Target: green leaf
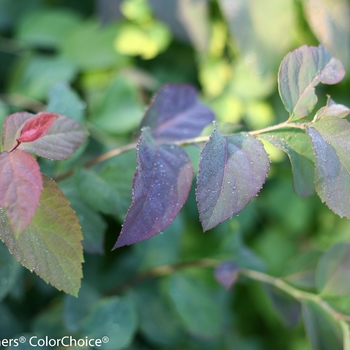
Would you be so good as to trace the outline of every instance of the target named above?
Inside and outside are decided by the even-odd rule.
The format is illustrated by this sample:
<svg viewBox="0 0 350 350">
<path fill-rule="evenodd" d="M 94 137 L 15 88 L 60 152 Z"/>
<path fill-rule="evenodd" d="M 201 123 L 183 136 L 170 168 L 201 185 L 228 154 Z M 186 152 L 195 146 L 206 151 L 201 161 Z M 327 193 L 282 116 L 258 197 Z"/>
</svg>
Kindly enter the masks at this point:
<svg viewBox="0 0 350 350">
<path fill-rule="evenodd" d="M 171 36 L 167 27 L 160 22 L 151 22 L 146 26 L 141 26 L 131 23 L 124 24 L 123 26 L 117 35 L 114 42 L 114 46 L 117 52 L 127 55 L 134 56 L 140 55 L 143 59 L 149 59 L 153 58 L 166 49 L 170 42 Z"/>
<path fill-rule="evenodd" d="M 48 94 L 48 104 L 46 110 L 50 112 L 61 114 L 73 119 L 81 124 L 84 120 L 84 111 L 86 107 L 86 103 L 82 101 L 76 92 L 66 83 L 61 82 L 53 86 L 50 90 Z"/>
<path fill-rule="evenodd" d="M 213 292 L 209 287 L 199 280 L 180 273 L 174 273 L 169 278 L 167 282 L 167 290 L 171 303 L 176 311 L 182 322 L 184 327 L 193 335 L 209 339 L 218 337 L 222 334 L 223 320 L 223 314 L 219 304 L 214 302 L 215 296 Z"/>
<path fill-rule="evenodd" d="M 17 260 L 24 266 L 41 277 L 45 282 L 49 283 L 59 290 L 73 295 L 77 295 L 80 285 L 80 281 L 82 277 L 82 270 L 81 263 L 83 262 L 82 247 L 81 242 L 82 238 L 81 229 L 77 218 L 74 212 L 70 207 L 67 199 L 57 187 L 53 180 L 43 176 L 44 186 L 39 206 L 31 223 L 23 233 L 16 239 L 4 213 L 0 211 L 0 237 Z"/>
<path fill-rule="evenodd" d="M 21 20 L 17 28 L 16 35 L 17 39 L 26 44 L 26 45 L 43 48 L 59 48 L 70 35 L 80 24 L 80 18 L 74 13 L 68 10 L 56 8 L 55 10 L 47 10 L 41 9 L 37 11 L 33 11 L 26 14 Z"/>
<path fill-rule="evenodd" d="M 170 307 L 161 293 L 157 284 L 153 283 L 144 283 L 131 291 L 131 296 L 135 303 L 139 312 L 140 324 L 140 330 L 143 335 L 154 343 L 163 346 L 175 346 L 180 343 L 184 336 L 179 319 L 174 316 Z"/>
<path fill-rule="evenodd" d="M 296 25 L 295 7 L 292 0 L 286 0 L 282 2 L 273 0 L 267 0 L 263 1 L 257 0 L 220 0 L 219 3 L 223 16 L 225 17 L 232 35 L 235 38 L 243 57 L 246 65 L 251 67 L 253 72 L 260 74 L 270 71 L 274 71 L 283 57 L 286 51 L 293 45 L 294 39 L 293 35 Z"/>
<path fill-rule="evenodd" d="M 318 251 L 310 251 L 299 255 L 296 257 L 290 260 L 285 270 L 283 279 L 288 283 L 300 289 L 312 290 L 316 289 L 315 282 L 315 276 L 317 263 L 322 253 Z"/>
<path fill-rule="evenodd" d="M 305 327 L 307 336 L 311 345 L 312 350 L 342 350 L 343 348 L 342 333 L 339 324 L 335 322 L 331 316 L 322 308 L 317 304 L 312 301 L 304 300 L 302 303 L 303 311 L 303 315 Z"/>
<path fill-rule="evenodd" d="M 129 80 L 122 76 L 115 78 L 103 94 L 103 98 L 98 102 L 96 104 L 91 112 L 92 116 L 91 118 L 93 123 L 108 133 L 120 135 L 133 131 L 140 123 L 143 113 L 144 108 L 141 102 L 139 94 L 134 84 Z"/>
<path fill-rule="evenodd" d="M 344 296 L 350 294 L 350 243 L 341 242 L 333 246 L 322 255 L 318 263 L 316 273 L 316 285 L 318 290 L 322 295 L 331 296 Z"/>
<path fill-rule="evenodd" d="M 293 186 L 295 191 L 299 196 L 306 197 L 310 196 L 315 192 L 314 185 L 314 165 L 315 161 L 310 139 L 306 133 L 299 129 L 282 129 L 262 134 L 258 137 L 270 142 L 271 144 L 287 153 L 291 163 L 293 175 Z"/>
<path fill-rule="evenodd" d="M 296 121 L 305 117 L 312 111 L 317 101 L 317 97 L 315 93 L 315 88 L 319 83 L 328 84 L 335 84 L 341 81 L 345 75 L 345 71 L 341 62 L 333 57 L 323 46 L 315 47 L 308 47 L 305 45 L 290 53 L 284 58 L 280 66 L 278 77 L 279 91 L 282 100 L 286 109 L 290 114 L 290 121 Z"/>
<path fill-rule="evenodd" d="M 102 298 L 95 304 L 90 314 L 85 320 L 80 330 L 83 335 L 96 339 L 101 339 L 106 336 L 110 339 L 107 343 L 101 343 L 100 348 L 104 350 L 115 350 L 122 349 L 131 344 L 138 325 L 136 310 L 134 305 L 129 298 L 121 297 L 111 297 L 109 298 Z"/>
<path fill-rule="evenodd" d="M 315 185 L 317 193 L 323 202 L 325 202 L 330 209 L 341 217 L 345 216 L 350 219 L 350 194 L 349 190 L 350 180 L 350 160 L 349 156 L 350 148 L 350 124 L 347 120 L 334 117 L 325 117 L 306 129 L 309 135 L 310 135 L 315 154 L 316 161 L 315 180 Z"/>
<path fill-rule="evenodd" d="M 77 332 L 84 322 L 86 317 L 89 315 L 93 308 L 95 303 L 97 302 L 100 297 L 99 293 L 91 286 L 83 281 L 82 285 L 77 298 L 69 295 L 64 295 L 63 306 L 63 310 L 64 324 L 68 331 L 73 332 Z"/>
<path fill-rule="evenodd" d="M 78 217 L 80 223 L 82 227 L 83 235 L 84 239 L 82 243 L 85 251 L 92 253 L 104 254 L 104 233 L 107 227 L 107 225 L 103 218 L 94 210 L 86 204 L 81 197 L 78 191 L 75 183 L 75 179 L 72 177 L 59 182 L 59 186 L 63 193 L 69 200 L 73 209 Z"/>
<path fill-rule="evenodd" d="M 116 52 L 113 47 L 114 38 L 119 30 L 119 25 L 117 24 L 102 26 L 96 21 L 91 20 L 80 24 L 82 25 L 69 36 L 65 38 L 62 48 L 62 56 L 77 66 L 82 70 L 93 70 L 115 68 L 120 68 L 125 66 L 130 60 L 126 57 Z"/>
<path fill-rule="evenodd" d="M 30 56 L 19 61 L 12 72 L 12 78 L 10 79 L 9 92 L 28 96 L 35 99 L 44 100 L 47 95 L 47 91 L 49 90 L 58 83 L 64 81 L 71 82 L 75 77 L 77 72 L 74 64 L 70 61 L 61 57 L 55 57 L 39 55 L 34 56 Z"/>
<path fill-rule="evenodd" d="M 320 43 L 324 45 L 338 58 L 343 62 L 348 65 L 350 57 L 350 24 L 349 20 L 350 14 L 350 6 L 348 0 L 303 0 L 304 10 L 306 14 L 306 18 L 311 29 Z"/>
<path fill-rule="evenodd" d="M 17 277 L 20 270 L 20 265 L 14 258 L 10 253 L 6 246 L 0 241 L 0 267 L 1 265 L 0 274 L 0 300 L 2 300 L 11 290 L 15 282 Z"/>
<path fill-rule="evenodd" d="M 98 170 L 93 170 L 81 169 L 77 172 L 76 179 L 76 185 L 82 199 L 92 208 L 103 213 L 119 215 L 124 217 L 131 203 L 131 188 L 136 166 L 136 158 L 134 152 L 128 152 L 106 162 L 102 168 Z"/>
</svg>

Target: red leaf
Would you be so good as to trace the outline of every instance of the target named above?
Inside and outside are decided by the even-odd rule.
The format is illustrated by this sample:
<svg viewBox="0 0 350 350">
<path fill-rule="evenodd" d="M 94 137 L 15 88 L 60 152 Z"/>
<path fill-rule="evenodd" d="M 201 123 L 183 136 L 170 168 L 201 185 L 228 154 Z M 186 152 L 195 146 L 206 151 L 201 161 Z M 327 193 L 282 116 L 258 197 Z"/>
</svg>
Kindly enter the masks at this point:
<svg viewBox="0 0 350 350">
<path fill-rule="evenodd" d="M 7 152 L 0 153 L 0 206 L 5 210 L 12 228 L 17 235 L 22 232 L 30 223 L 35 213 L 39 203 L 42 189 L 42 178 L 39 166 L 37 162 L 32 156 L 21 150 L 15 150 L 9 153 Z"/>
<path fill-rule="evenodd" d="M 27 121 L 21 131 L 20 136 L 17 140 L 19 143 L 24 142 L 31 142 L 36 140 L 40 138 L 46 134 L 54 122 L 58 117 L 57 115 L 47 112 L 43 112 L 32 118 Z"/>
</svg>

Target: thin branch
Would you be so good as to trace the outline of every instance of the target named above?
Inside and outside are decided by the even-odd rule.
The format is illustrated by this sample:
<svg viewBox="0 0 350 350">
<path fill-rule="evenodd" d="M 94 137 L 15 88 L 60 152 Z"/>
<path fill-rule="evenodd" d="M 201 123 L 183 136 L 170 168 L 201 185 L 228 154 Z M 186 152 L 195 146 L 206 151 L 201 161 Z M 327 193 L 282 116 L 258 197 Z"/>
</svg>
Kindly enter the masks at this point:
<svg viewBox="0 0 350 350">
<path fill-rule="evenodd" d="M 83 167 L 87 168 L 104 161 L 136 148 L 137 143 L 133 142 L 111 150 L 99 156 L 98 156 L 83 164 Z M 253 136 L 263 133 L 284 128 L 294 128 L 305 129 L 305 126 L 302 124 L 297 124 L 284 122 L 279 124 L 258 130 L 249 132 Z M 209 140 L 210 136 L 200 136 L 194 138 L 173 142 L 173 144 L 180 146 L 185 146 L 195 144 L 203 143 Z M 72 170 L 60 175 L 55 177 L 55 181 L 60 181 L 70 176 L 75 172 Z M 225 136 L 230 136 L 229 134 Z"/>
<path fill-rule="evenodd" d="M 318 295 L 300 290 L 290 285 L 280 278 L 274 277 L 258 271 L 247 269 L 241 269 L 239 274 L 254 280 L 271 285 L 283 291 L 299 301 L 310 300 L 316 303 L 321 307 L 329 314 L 330 314 L 335 321 L 339 322 L 344 332 L 346 329 L 349 335 L 350 332 L 347 323 L 344 321 L 350 321 L 350 315 L 340 313 L 335 310 Z M 120 293 L 145 280 L 166 276 L 181 270 L 193 268 L 215 268 L 223 261 L 212 259 L 200 259 L 200 260 L 184 262 L 171 265 L 166 265 L 155 267 L 140 273 L 116 288 L 108 292 L 109 295 L 113 294 Z"/>
</svg>

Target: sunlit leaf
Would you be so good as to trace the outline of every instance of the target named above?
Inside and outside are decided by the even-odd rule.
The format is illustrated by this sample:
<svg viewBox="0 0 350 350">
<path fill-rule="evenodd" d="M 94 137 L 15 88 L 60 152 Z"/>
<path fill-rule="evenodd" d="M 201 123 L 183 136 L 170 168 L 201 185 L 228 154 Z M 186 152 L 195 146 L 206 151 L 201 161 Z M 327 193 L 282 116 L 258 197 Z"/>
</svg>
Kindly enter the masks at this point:
<svg viewBox="0 0 350 350">
<path fill-rule="evenodd" d="M 290 53 L 284 58 L 281 64 L 278 77 L 279 91 L 282 100 L 286 109 L 290 114 L 290 120 L 295 121 L 307 116 L 313 109 L 317 101 L 317 97 L 315 93 L 315 88 L 319 83 L 328 84 L 335 84 L 341 81 L 345 75 L 345 71 L 341 62 L 333 57 L 323 46 L 315 47 L 308 47 L 304 45 Z"/>
<path fill-rule="evenodd" d="M 222 14 L 225 18 L 232 36 L 240 51 L 247 67 L 251 68 L 252 74 L 256 73 L 260 75 L 272 70 L 274 72 L 286 52 L 293 45 L 294 39 L 293 34 L 296 24 L 296 16 L 295 5 L 292 0 L 286 0 L 282 2 L 273 0 L 264 0 L 263 2 L 259 0 L 218 0 Z M 249 76 L 245 77 L 249 80 Z"/>
<path fill-rule="evenodd" d="M 0 153 L 0 206 L 4 209 L 15 236 L 18 236 L 29 224 L 34 216 L 39 203 L 43 186 L 42 177 L 38 163 L 32 156 L 20 150 L 15 150 L 9 153 L 6 152 Z"/>
<path fill-rule="evenodd" d="M 121 54 L 133 56 L 140 56 L 145 59 L 151 59 L 153 58 L 166 49 L 170 42 L 171 36 L 167 26 L 160 22 L 151 22 L 145 27 L 144 27 L 131 23 L 125 24 L 115 39 L 114 44 L 115 50 Z"/>
<path fill-rule="evenodd" d="M 152 136 L 158 141 L 173 141 L 186 139 L 197 136 L 201 133 L 202 129 L 214 120 L 214 115 L 210 109 L 198 101 L 196 90 L 189 85 L 167 85 L 160 89 L 153 99 L 141 123 L 141 127 L 147 126 L 151 128 Z"/>
<path fill-rule="evenodd" d="M 82 334 L 89 337 L 89 339 L 101 339 L 104 337 L 108 337 L 108 342 L 101 342 L 99 348 L 106 350 L 114 350 L 123 349 L 131 343 L 137 328 L 137 315 L 135 307 L 131 300 L 124 297 L 112 297 L 110 298 L 102 298 L 95 304 L 90 314 L 83 323 L 80 329 Z"/>
<path fill-rule="evenodd" d="M 335 245 L 326 251 L 321 257 L 318 263 L 316 273 L 316 285 L 318 290 L 322 295 L 331 296 L 344 296 L 350 294 L 350 244 L 345 242 Z"/>
<path fill-rule="evenodd" d="M 293 178 L 293 186 L 295 191 L 299 196 L 306 197 L 310 196 L 315 192 L 314 185 L 314 165 L 315 161 L 310 139 L 306 133 L 299 129 L 288 130 L 286 129 L 282 129 L 262 134 L 258 137 L 270 142 L 270 143 L 286 152 L 290 160 L 292 168 Z"/>
<path fill-rule="evenodd" d="M 317 193 L 323 202 L 325 202 L 330 209 L 341 217 L 345 216 L 350 219 L 350 193 L 349 189 L 350 179 L 350 160 L 349 156 L 350 148 L 350 124 L 347 120 L 333 117 L 324 117 L 310 127 L 307 127 L 307 131 L 311 138 L 315 154 L 316 161 L 315 178 L 315 185 Z"/>
<path fill-rule="evenodd" d="M 77 218 L 68 201 L 53 181 L 44 176 L 44 185 L 39 206 L 31 223 L 17 239 L 9 224 L 4 211 L 0 212 L 0 237 L 13 255 L 21 264 L 41 277 L 45 282 L 49 283 L 59 290 L 73 295 L 77 295 L 80 285 L 80 281 L 82 277 L 82 270 L 81 263 L 83 262 L 82 247 L 81 242 L 82 238 L 81 229 Z"/>
<path fill-rule="evenodd" d="M 306 18 L 313 32 L 319 41 L 321 43 L 326 47 L 339 59 L 345 64 L 348 64 L 350 56 L 350 24 L 349 20 L 350 14 L 350 6 L 348 0 L 303 0 L 304 9 L 306 14 Z"/>
<path fill-rule="evenodd" d="M 308 338 L 311 346 L 311 350 L 342 350 L 343 346 L 342 333 L 338 323 L 332 318 L 332 316 L 317 304 L 312 301 L 304 300 L 302 303 L 303 315 L 306 332 Z"/>
<path fill-rule="evenodd" d="M 125 219 L 121 233 L 114 247 L 115 248 L 135 243 L 151 237 L 165 229 L 170 224 L 180 211 L 186 200 L 192 183 L 193 173 L 193 169 L 188 155 L 178 146 L 165 144 L 157 146 L 148 129 L 144 129 L 137 147 L 137 171 L 134 178 L 133 187 L 132 203 Z"/>
<path fill-rule="evenodd" d="M 18 148 L 29 153 L 33 153 L 41 157 L 57 160 L 63 160 L 72 156 L 79 146 L 81 146 L 85 141 L 87 137 L 87 133 L 83 127 L 74 120 L 60 115 L 54 122 L 48 132 L 40 138 L 32 142 L 23 142 Z"/>
<path fill-rule="evenodd" d="M 227 261 L 218 265 L 215 270 L 215 277 L 219 283 L 223 285 L 226 289 L 231 289 L 238 277 L 240 271 L 240 267 L 235 263 L 231 261 Z"/>
<path fill-rule="evenodd" d="M 246 133 L 242 133 L 227 137 L 223 137 L 216 128 L 201 153 L 201 157 L 197 179 L 197 186 L 196 195 L 201 222 L 204 230 L 208 230 L 238 213 L 248 204 L 252 197 L 257 196 L 265 181 L 269 168 L 269 160 L 261 142 Z"/>
<path fill-rule="evenodd" d="M 324 117 L 335 117 L 344 118 L 348 115 L 350 114 L 350 109 L 344 105 L 340 104 L 338 104 L 331 99 L 329 95 L 328 97 L 327 101 L 327 105 L 321 108 L 316 112 L 314 120 L 318 120 Z"/>
</svg>

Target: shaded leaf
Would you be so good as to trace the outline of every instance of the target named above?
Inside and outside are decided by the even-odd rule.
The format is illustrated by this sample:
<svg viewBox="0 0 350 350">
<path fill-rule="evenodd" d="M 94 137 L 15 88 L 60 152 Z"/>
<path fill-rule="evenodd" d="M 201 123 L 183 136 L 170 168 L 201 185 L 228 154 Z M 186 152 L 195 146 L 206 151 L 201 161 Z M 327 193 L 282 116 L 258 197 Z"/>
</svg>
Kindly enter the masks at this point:
<svg viewBox="0 0 350 350">
<path fill-rule="evenodd" d="M 27 112 L 19 112 L 10 115 L 6 118 L 3 124 L 2 133 L 2 150 L 7 152 L 13 149 L 17 144 L 17 139 L 19 138 L 21 131 L 28 120 L 35 117 L 35 115 Z"/>
<path fill-rule="evenodd" d="M 110 297 L 112 298 L 102 298 L 95 304 L 89 316 L 85 320 L 80 328 L 80 332 L 91 339 L 101 339 L 106 336 L 108 337 L 109 341 L 105 343 L 101 342 L 100 348 L 104 350 L 114 350 L 123 349 L 130 344 L 137 329 L 137 315 L 135 307 L 129 298 Z"/>
<path fill-rule="evenodd" d="M 253 137 L 246 133 L 242 133 L 227 137 L 223 137 L 219 131 L 215 129 L 202 151 L 197 180 L 197 184 L 196 195 L 201 222 L 204 230 L 208 230 L 238 213 L 248 204 L 252 197 L 257 195 L 265 181 L 269 168 L 269 160 L 262 143 Z"/>
<path fill-rule="evenodd" d="M 42 177 L 38 163 L 32 156 L 20 150 L 15 150 L 10 153 L 4 152 L 0 154 L 0 206 L 4 209 L 15 236 L 18 236 L 30 223 L 34 215 L 39 204 L 41 194 L 43 187 Z"/>
<path fill-rule="evenodd" d="M 86 103 L 82 101 L 76 92 L 66 83 L 58 83 L 49 90 L 48 96 L 48 100 L 47 111 L 64 115 L 75 120 L 80 123 L 82 123 L 84 119 L 84 111 L 86 107 Z"/>
<path fill-rule="evenodd" d="M 318 263 L 316 273 L 316 285 L 318 290 L 322 295 L 331 296 L 344 296 L 350 294 L 350 243 L 342 242 L 333 246 L 322 255 Z"/>
<path fill-rule="evenodd" d="M 140 123 L 144 109 L 144 107 L 141 101 L 139 92 L 135 84 L 131 80 L 121 76 L 119 76 L 111 82 L 111 83 L 103 92 L 102 97 L 93 104 L 91 121 L 97 126 L 108 133 L 120 135 L 133 131 Z"/>
<path fill-rule="evenodd" d="M 154 97 L 141 123 L 141 127 L 147 126 L 151 128 L 153 137 L 158 141 L 174 141 L 188 139 L 199 135 L 205 126 L 211 123 L 214 119 L 214 115 L 212 111 L 197 100 L 197 94 L 195 89 L 189 85 L 179 85 L 171 84 L 163 86 Z"/>
<path fill-rule="evenodd" d="M 84 71 L 99 70 L 113 68 L 117 69 L 126 66 L 129 62 L 129 58 L 118 53 L 114 50 L 113 43 L 116 35 L 120 28 L 119 29 L 120 24 L 118 23 L 103 26 L 95 20 L 90 20 L 84 22 L 66 38 L 62 44 L 62 56 L 70 62 Z M 65 81 L 63 78 L 59 81 Z"/>
<path fill-rule="evenodd" d="M 80 285 L 80 280 L 82 277 L 82 272 L 81 263 L 83 262 L 82 247 L 81 243 L 82 237 L 80 226 L 74 211 L 70 207 L 68 201 L 52 180 L 44 176 L 44 185 L 39 206 L 31 223 L 17 239 L 10 226 L 4 213 L 0 211 L 0 237 L 14 256 L 21 264 L 41 277 L 45 282 L 49 283 L 59 290 L 73 295 L 77 295 Z"/>
<path fill-rule="evenodd" d="M 131 296 L 135 303 L 139 312 L 140 332 L 154 343 L 164 346 L 172 346 L 177 345 L 180 343 L 184 336 L 180 321 L 174 315 L 171 308 L 162 294 L 157 284 L 151 282 L 147 283 L 147 282 L 140 285 L 136 288 L 132 289 Z"/>
<path fill-rule="evenodd" d="M 328 95 L 327 104 L 327 105 L 321 108 L 320 109 L 316 114 L 314 120 L 316 121 L 324 117 L 335 117 L 344 118 L 350 113 L 350 109 L 344 105 L 335 103 Z"/>
<path fill-rule="evenodd" d="M 166 285 L 168 294 L 170 301 L 181 320 L 184 326 L 191 334 L 208 339 L 220 336 L 222 331 L 223 323 L 223 313 L 218 302 L 213 302 L 215 299 L 215 295 L 211 289 L 200 280 L 190 277 L 180 273 L 174 273 L 169 278 Z"/>
<path fill-rule="evenodd" d="M 77 72 L 77 67 L 69 60 L 57 55 L 41 55 L 37 54 L 32 56 L 27 57 L 27 55 L 21 60 L 19 60 L 12 70 L 12 78 L 9 82 L 9 93 L 18 94 L 40 100 L 45 100 L 47 96 L 47 92 L 58 83 L 63 81 L 72 82 L 76 76 Z"/>
<path fill-rule="evenodd" d="M 299 302 L 295 298 L 288 294 L 272 286 L 268 285 L 263 286 L 271 302 L 273 307 L 275 311 L 283 323 L 287 327 L 292 327 L 298 324 L 301 314 L 301 306 Z"/>
<path fill-rule="evenodd" d="M 315 88 L 319 83 L 328 84 L 335 84 L 341 81 L 345 75 L 345 71 L 341 62 L 333 57 L 323 46 L 315 47 L 308 47 L 305 45 L 290 53 L 284 58 L 281 64 L 278 75 L 279 93 L 286 109 L 290 114 L 290 120 L 295 121 L 307 116 L 312 110 L 317 102 L 317 97 L 315 93 Z"/>
<path fill-rule="evenodd" d="M 85 142 L 87 137 L 87 133 L 81 125 L 72 119 L 59 115 L 59 117 L 55 120 L 50 129 L 44 136 L 32 142 L 22 142 L 18 148 L 23 150 L 29 153 L 33 153 L 41 157 L 48 158 L 54 160 L 63 160 L 72 156 L 79 146 Z"/>
<path fill-rule="evenodd" d="M 97 291 L 83 280 L 81 288 L 79 291 L 78 297 L 74 297 L 70 295 L 65 295 L 63 301 L 63 317 L 65 326 L 69 332 L 74 332 L 78 331 L 81 326 L 84 322 L 86 317 L 88 317 L 94 306 L 94 305 L 101 297 Z"/>
<path fill-rule="evenodd" d="M 234 262 L 230 261 L 227 261 L 222 263 L 217 266 L 214 273 L 216 280 L 228 290 L 232 288 L 238 277 L 240 271 L 240 267 Z"/>
<path fill-rule="evenodd" d="M 94 170 L 80 169 L 76 175 L 76 180 L 77 188 L 83 200 L 91 207 L 101 212 L 108 214 L 114 214 L 120 216 L 123 220 L 131 203 L 131 192 L 132 182 L 135 171 L 136 161 L 134 152 L 128 152 L 106 162 L 102 169 Z"/>
<path fill-rule="evenodd" d="M 320 120 L 311 126 L 307 127 L 307 131 L 311 138 L 316 160 L 315 179 L 315 186 L 317 193 L 323 202 L 325 202 L 330 209 L 341 217 L 345 216 L 350 219 L 350 193 L 349 189 L 350 179 L 350 160 L 349 156 L 350 148 L 350 124 L 347 120 L 333 117 L 325 117 Z"/>
<path fill-rule="evenodd" d="M 59 187 L 70 202 L 72 208 L 76 213 L 82 228 L 84 238 L 82 242 L 84 250 L 91 253 L 95 253 L 104 254 L 104 233 L 107 227 L 107 225 L 102 216 L 85 203 L 79 193 L 73 177 L 71 177 L 59 182 Z"/>
<path fill-rule="evenodd" d="M 13 288 L 19 273 L 21 266 L 10 253 L 6 246 L 0 241 L 0 267 L 1 265 L 0 274 L 0 300 L 2 300 Z"/>
<path fill-rule="evenodd" d="M 56 9 L 46 10 L 30 11 L 23 16 L 17 28 L 16 36 L 19 40 L 27 45 L 42 48 L 59 48 L 73 31 L 79 26 L 80 18 L 73 12 L 64 9 L 54 8 Z"/>
<path fill-rule="evenodd" d="M 293 186 L 295 191 L 299 196 L 306 197 L 310 196 L 315 192 L 314 183 L 314 165 L 315 161 L 310 139 L 306 133 L 299 129 L 288 130 L 286 129 L 282 129 L 258 135 L 259 137 L 270 142 L 271 144 L 287 153 L 291 163 L 293 176 Z"/>
<path fill-rule="evenodd" d="M 313 32 L 319 41 L 321 43 L 326 47 L 339 59 L 346 64 L 349 62 L 350 54 L 350 25 L 349 21 L 350 15 L 350 8 L 348 0 L 305 0 L 302 1 L 308 22 Z"/>
<path fill-rule="evenodd" d="M 342 350 L 343 348 L 342 333 L 339 324 L 335 322 L 329 313 L 328 313 L 322 308 L 317 304 L 312 301 L 304 300 L 302 303 L 303 315 L 306 332 L 308 338 L 311 345 L 312 350 Z"/>
<path fill-rule="evenodd" d="M 30 119 L 25 123 L 23 128 L 21 129 L 20 136 L 17 140 L 19 143 L 26 142 L 32 142 L 42 137 L 47 133 L 54 122 L 58 117 L 58 116 L 52 113 L 43 112 Z"/>
<path fill-rule="evenodd" d="M 133 183 L 133 187 L 132 203 L 124 222 L 122 230 L 114 248 L 132 244 L 143 240 L 149 238 L 162 231 L 171 223 L 180 211 L 186 200 L 192 183 L 193 173 L 193 169 L 188 155 L 180 147 L 173 145 L 156 145 L 150 133 L 149 129 L 144 129 L 137 147 L 137 169 Z"/>
<path fill-rule="evenodd" d="M 300 255 L 290 260 L 285 270 L 283 279 L 288 283 L 300 289 L 316 290 L 315 279 L 316 269 L 317 263 L 322 253 L 318 251 L 311 251 Z"/>
</svg>

